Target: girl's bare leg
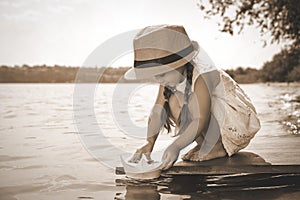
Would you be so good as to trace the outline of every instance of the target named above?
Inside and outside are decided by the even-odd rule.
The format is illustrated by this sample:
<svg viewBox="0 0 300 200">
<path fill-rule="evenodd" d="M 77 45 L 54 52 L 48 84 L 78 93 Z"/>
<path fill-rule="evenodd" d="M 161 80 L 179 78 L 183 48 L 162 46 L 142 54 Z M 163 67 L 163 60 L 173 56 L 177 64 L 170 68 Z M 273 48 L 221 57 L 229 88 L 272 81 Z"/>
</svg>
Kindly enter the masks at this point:
<svg viewBox="0 0 300 200">
<path fill-rule="evenodd" d="M 183 155 L 182 159 L 185 160 L 190 160 L 190 159 L 194 153 L 195 154 L 197 152 L 199 152 L 202 144 L 204 140 L 203 136 L 201 135 L 195 140 L 197 143 L 197 145 L 187 153 L 184 155 Z"/>
<path fill-rule="evenodd" d="M 218 158 L 223 157 L 227 155 L 226 151 L 223 146 L 221 138 L 221 136 L 218 141 L 211 150 L 208 154 L 204 155 L 202 155 L 200 161 L 208 160 Z M 201 153 L 200 151 L 199 154 Z"/>
<path fill-rule="evenodd" d="M 227 155 L 226 151 L 223 146 L 221 137 L 218 124 L 213 115 L 212 114 L 209 126 L 206 132 L 200 135 L 195 141 L 197 142 L 197 146 L 192 149 L 186 154 L 181 158 L 184 160 L 197 161 L 201 161 L 208 160 L 216 158 L 223 157 Z"/>
<path fill-rule="evenodd" d="M 209 153 L 206 152 L 201 149 L 202 144 L 199 145 L 199 143 L 192 149 L 182 157 L 183 160 L 196 161 L 202 161 L 209 160 L 226 156 L 227 155 L 226 150 L 225 150 L 221 141 L 221 139 L 218 140 L 218 141 L 212 148 L 209 152 Z"/>
</svg>

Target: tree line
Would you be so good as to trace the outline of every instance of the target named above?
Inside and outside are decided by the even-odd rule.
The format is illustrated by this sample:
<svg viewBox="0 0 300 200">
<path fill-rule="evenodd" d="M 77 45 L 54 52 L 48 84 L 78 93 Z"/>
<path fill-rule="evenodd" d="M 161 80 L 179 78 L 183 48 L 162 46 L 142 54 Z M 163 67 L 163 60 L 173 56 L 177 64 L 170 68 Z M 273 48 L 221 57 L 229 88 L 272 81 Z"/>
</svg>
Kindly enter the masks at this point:
<svg viewBox="0 0 300 200">
<path fill-rule="evenodd" d="M 117 68 L 107 67 L 77 67 L 61 66 L 57 65 L 53 66 L 41 65 L 30 66 L 26 65 L 18 66 L 6 66 L 2 65 L 0 68 L 0 83 L 72 83 L 76 82 L 87 83 L 92 82 L 97 79 L 99 83 L 105 83 L 128 82 L 122 78 L 123 74 L 131 67 L 121 67 Z M 274 55 L 272 60 L 267 62 L 259 69 L 240 67 L 235 69 L 225 70 L 229 75 L 239 83 L 275 82 L 300 82 L 300 51 L 295 49 L 283 49 L 280 53 Z M 77 76 L 80 69 L 80 80 Z M 94 78 L 91 79 L 92 75 Z"/>
<path fill-rule="evenodd" d="M 226 70 L 229 75 L 234 78 L 237 82 L 242 83 L 266 82 L 300 82 L 300 49 L 284 49 L 279 53 L 274 55 L 272 60 L 265 63 L 264 64 L 261 69 L 245 68 L 239 67 L 233 70 Z"/>
<path fill-rule="evenodd" d="M 120 81 L 124 81 L 120 79 L 125 72 L 130 68 L 128 67 L 121 67 L 117 68 L 107 67 L 81 67 L 61 66 L 57 65 L 53 66 L 42 65 L 28 66 L 30 65 L 14 66 L 8 66 L 2 65 L 0 68 L 0 83 L 72 83 L 76 82 L 85 83 L 90 83 L 96 80 L 100 83 L 114 83 Z M 77 76 L 80 69 L 80 77 Z"/>
</svg>

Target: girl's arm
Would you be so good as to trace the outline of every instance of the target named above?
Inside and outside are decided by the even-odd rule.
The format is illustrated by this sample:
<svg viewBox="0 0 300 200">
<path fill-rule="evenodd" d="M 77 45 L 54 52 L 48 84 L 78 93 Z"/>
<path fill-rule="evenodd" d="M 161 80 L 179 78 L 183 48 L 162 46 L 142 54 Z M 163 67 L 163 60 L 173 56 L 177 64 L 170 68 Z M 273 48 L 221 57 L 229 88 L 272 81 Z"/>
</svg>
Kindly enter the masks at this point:
<svg viewBox="0 0 300 200">
<path fill-rule="evenodd" d="M 189 125 L 181 135 L 166 149 L 162 158 L 163 162 L 162 169 L 167 169 L 171 167 L 177 159 L 179 155 L 180 150 L 184 148 L 193 142 L 196 138 L 200 136 L 201 132 L 206 128 L 209 122 L 210 116 L 210 105 L 211 105 L 209 92 L 204 80 L 200 75 L 195 82 L 194 91 L 195 91 L 191 96 L 188 104 L 190 113 L 191 113 L 193 119 Z"/>
<path fill-rule="evenodd" d="M 147 142 L 141 148 L 137 149 L 136 153 L 134 155 L 130 160 L 130 162 L 138 162 L 141 158 L 142 154 L 145 154 L 148 160 L 151 160 L 150 154 L 152 151 L 157 138 L 160 131 L 164 123 L 161 118 L 161 113 L 163 108 L 164 100 L 164 94 L 163 96 L 164 87 L 160 86 L 156 101 L 154 106 L 149 117 L 148 123 L 147 134 Z"/>
</svg>

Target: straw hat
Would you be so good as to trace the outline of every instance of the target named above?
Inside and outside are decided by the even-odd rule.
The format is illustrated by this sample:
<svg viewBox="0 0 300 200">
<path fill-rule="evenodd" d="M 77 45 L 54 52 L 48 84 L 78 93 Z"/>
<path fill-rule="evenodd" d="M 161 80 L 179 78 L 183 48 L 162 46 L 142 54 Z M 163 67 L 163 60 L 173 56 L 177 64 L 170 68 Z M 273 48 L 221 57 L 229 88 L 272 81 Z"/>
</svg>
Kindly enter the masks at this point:
<svg viewBox="0 0 300 200">
<path fill-rule="evenodd" d="M 149 26 L 141 30 L 135 37 L 133 41 L 134 51 L 134 67 L 129 70 L 125 73 L 124 77 L 129 80 L 142 79 L 148 79 L 160 74 L 173 70 L 182 66 L 193 59 L 199 51 L 199 44 L 195 41 L 191 41 L 188 36 L 183 26 L 175 25 L 158 25 L 154 26 Z"/>
</svg>

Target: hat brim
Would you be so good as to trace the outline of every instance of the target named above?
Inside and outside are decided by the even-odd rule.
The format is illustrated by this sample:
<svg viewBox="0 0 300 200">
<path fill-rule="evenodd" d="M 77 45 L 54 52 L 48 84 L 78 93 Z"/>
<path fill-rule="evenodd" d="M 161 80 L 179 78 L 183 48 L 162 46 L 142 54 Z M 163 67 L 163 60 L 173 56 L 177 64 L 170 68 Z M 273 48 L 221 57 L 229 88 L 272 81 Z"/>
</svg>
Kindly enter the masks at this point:
<svg viewBox="0 0 300 200">
<path fill-rule="evenodd" d="M 157 75 L 165 73 L 178 68 L 184 65 L 189 62 L 193 59 L 195 58 L 199 51 L 199 46 L 197 42 L 196 41 L 192 41 L 192 43 L 194 47 L 194 51 L 193 51 L 185 57 L 175 62 L 170 63 L 166 65 L 161 65 L 153 67 L 145 68 L 132 68 L 127 71 L 124 75 L 124 78 L 128 80 L 139 80 L 150 79 Z"/>
</svg>

